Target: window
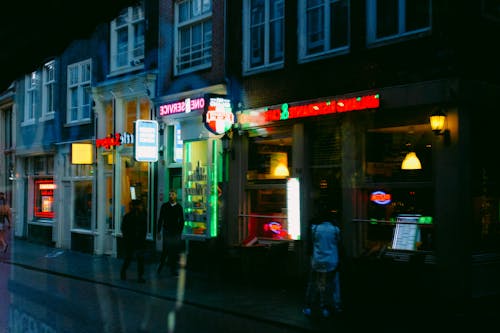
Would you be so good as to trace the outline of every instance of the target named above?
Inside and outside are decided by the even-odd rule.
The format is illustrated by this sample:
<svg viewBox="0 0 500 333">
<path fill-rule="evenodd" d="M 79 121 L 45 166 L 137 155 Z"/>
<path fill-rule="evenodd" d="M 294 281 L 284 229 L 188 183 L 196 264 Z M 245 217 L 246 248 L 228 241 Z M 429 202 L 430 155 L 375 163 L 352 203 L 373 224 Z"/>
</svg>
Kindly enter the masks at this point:
<svg viewBox="0 0 500 333">
<path fill-rule="evenodd" d="M 111 71 L 116 71 L 134 69 L 138 66 L 143 66 L 144 60 L 145 31 L 144 18 L 144 11 L 142 2 L 139 6 L 125 8 L 117 18 L 111 22 Z"/>
<path fill-rule="evenodd" d="M 92 204 L 92 180 L 84 180 L 82 181 L 76 181 L 74 184 L 74 207 L 73 228 L 91 230 Z"/>
<path fill-rule="evenodd" d="M 430 32 L 431 28 L 431 0 L 367 0 L 367 40 L 369 44 L 397 40 L 424 33 Z"/>
<path fill-rule="evenodd" d="M 176 75 L 210 67 L 212 58 L 212 7 L 211 0 L 186 0 L 176 2 L 175 9 L 175 29 L 176 33 L 175 50 L 175 73 Z"/>
<path fill-rule="evenodd" d="M 33 71 L 30 75 L 26 76 L 26 86 L 25 105 L 24 120 L 23 125 L 33 124 L 38 107 L 39 103 L 39 93 L 40 75 L 37 71 Z"/>
<path fill-rule="evenodd" d="M 55 215 L 54 196 L 54 192 L 56 188 L 53 178 L 35 179 L 35 184 L 34 213 L 34 217 L 42 219 L 53 219 Z"/>
<path fill-rule="evenodd" d="M 52 119 L 54 115 L 56 105 L 55 104 L 55 91 L 56 87 L 55 70 L 55 61 L 52 61 L 45 64 L 43 68 L 42 84 L 43 86 L 42 99 L 43 103 L 42 112 L 42 118 L 47 119 Z"/>
<path fill-rule="evenodd" d="M 90 120 L 91 98 L 90 94 L 91 76 L 91 59 L 68 66 L 68 105 L 67 122 L 69 123 L 81 121 Z"/>
<path fill-rule="evenodd" d="M 284 1 L 280 0 L 245 0 L 243 12 L 243 34 L 244 56 L 244 72 L 273 69 L 283 65 L 284 57 Z"/>
<path fill-rule="evenodd" d="M 347 51 L 349 44 L 349 0 L 301 0 L 298 7 L 299 19 L 299 59 L 305 60 L 341 51 Z"/>
</svg>

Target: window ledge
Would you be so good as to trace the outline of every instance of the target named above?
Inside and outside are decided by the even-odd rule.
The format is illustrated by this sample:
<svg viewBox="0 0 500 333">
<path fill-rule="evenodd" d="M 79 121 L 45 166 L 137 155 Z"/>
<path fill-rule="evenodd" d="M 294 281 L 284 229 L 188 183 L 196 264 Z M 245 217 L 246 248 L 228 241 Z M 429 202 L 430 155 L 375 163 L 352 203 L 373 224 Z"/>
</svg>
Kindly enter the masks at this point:
<svg viewBox="0 0 500 333">
<path fill-rule="evenodd" d="M 25 121 L 21 123 L 21 126 L 28 126 L 33 125 L 35 124 L 35 120 L 34 119 L 30 119 L 32 120 Z"/>
<path fill-rule="evenodd" d="M 89 124 L 91 123 L 90 119 L 82 119 L 84 120 L 79 120 L 64 124 L 64 127 L 69 127 L 83 125 Z"/>
</svg>

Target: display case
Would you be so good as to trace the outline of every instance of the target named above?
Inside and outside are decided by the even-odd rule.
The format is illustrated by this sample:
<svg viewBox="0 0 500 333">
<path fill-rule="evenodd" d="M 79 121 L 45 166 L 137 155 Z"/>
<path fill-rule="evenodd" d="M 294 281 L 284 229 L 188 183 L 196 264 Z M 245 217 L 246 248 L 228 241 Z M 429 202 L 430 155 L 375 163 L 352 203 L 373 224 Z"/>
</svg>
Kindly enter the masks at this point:
<svg viewBox="0 0 500 333">
<path fill-rule="evenodd" d="M 203 140 L 205 141 L 186 142 L 184 148 L 183 179 L 185 223 L 183 233 L 183 239 L 193 239 L 203 240 L 217 235 L 217 230 L 218 192 L 217 187 L 218 183 L 220 155 L 218 145 L 216 140 Z"/>
</svg>

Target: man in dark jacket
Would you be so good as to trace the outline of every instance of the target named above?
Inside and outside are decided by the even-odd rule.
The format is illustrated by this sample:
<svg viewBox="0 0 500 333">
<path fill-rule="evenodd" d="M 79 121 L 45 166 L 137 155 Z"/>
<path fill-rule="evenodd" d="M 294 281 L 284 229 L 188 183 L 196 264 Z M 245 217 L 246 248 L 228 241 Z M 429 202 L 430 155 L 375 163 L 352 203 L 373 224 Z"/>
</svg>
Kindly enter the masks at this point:
<svg viewBox="0 0 500 333">
<path fill-rule="evenodd" d="M 147 229 L 147 215 L 143 208 L 142 202 L 139 200 L 132 200 L 130 204 L 130 211 L 124 215 L 121 226 L 124 244 L 125 256 L 124 261 L 121 268 L 121 272 L 120 276 L 122 280 L 126 280 L 126 272 L 135 254 L 137 260 L 137 265 L 138 281 L 143 284 L 145 281 L 143 277 L 144 273 L 144 252 Z"/>
<path fill-rule="evenodd" d="M 177 195 L 174 190 L 170 190 L 169 195 L 169 201 L 163 204 L 160 209 L 157 234 L 158 240 L 162 235 L 163 239 L 163 247 L 159 265 L 157 271 L 159 275 L 165 263 L 165 259 L 168 257 L 167 265 L 170 269 L 170 271 L 173 276 L 177 276 L 180 256 L 183 247 L 181 237 L 184 224 L 184 215 L 183 208 L 177 201 Z"/>
</svg>

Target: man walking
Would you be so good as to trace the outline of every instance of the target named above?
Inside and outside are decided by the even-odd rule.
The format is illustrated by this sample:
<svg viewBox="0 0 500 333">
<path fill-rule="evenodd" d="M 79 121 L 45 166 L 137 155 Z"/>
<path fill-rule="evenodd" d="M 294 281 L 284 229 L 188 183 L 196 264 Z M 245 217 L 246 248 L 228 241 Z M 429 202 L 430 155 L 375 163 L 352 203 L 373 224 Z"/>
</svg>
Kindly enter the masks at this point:
<svg viewBox="0 0 500 333">
<path fill-rule="evenodd" d="M 121 268 L 120 276 L 122 280 L 126 280 L 126 272 L 135 254 L 137 260 L 137 266 L 138 282 L 142 283 L 146 282 L 143 277 L 144 273 L 144 252 L 147 229 L 147 215 L 143 208 L 141 200 L 132 200 L 130 204 L 130 211 L 124 215 L 121 227 L 123 237 L 125 253 L 125 258 Z"/>
<path fill-rule="evenodd" d="M 169 190 L 169 201 L 165 203 L 161 206 L 158 222 L 157 238 L 163 237 L 162 248 L 162 252 L 157 272 L 159 275 L 165 263 L 165 260 L 168 256 L 167 265 L 170 269 L 170 273 L 174 276 L 178 276 L 178 270 L 180 255 L 182 248 L 182 241 L 181 237 L 184 224 L 184 215 L 183 208 L 177 201 L 177 193 L 173 190 Z"/>
</svg>

